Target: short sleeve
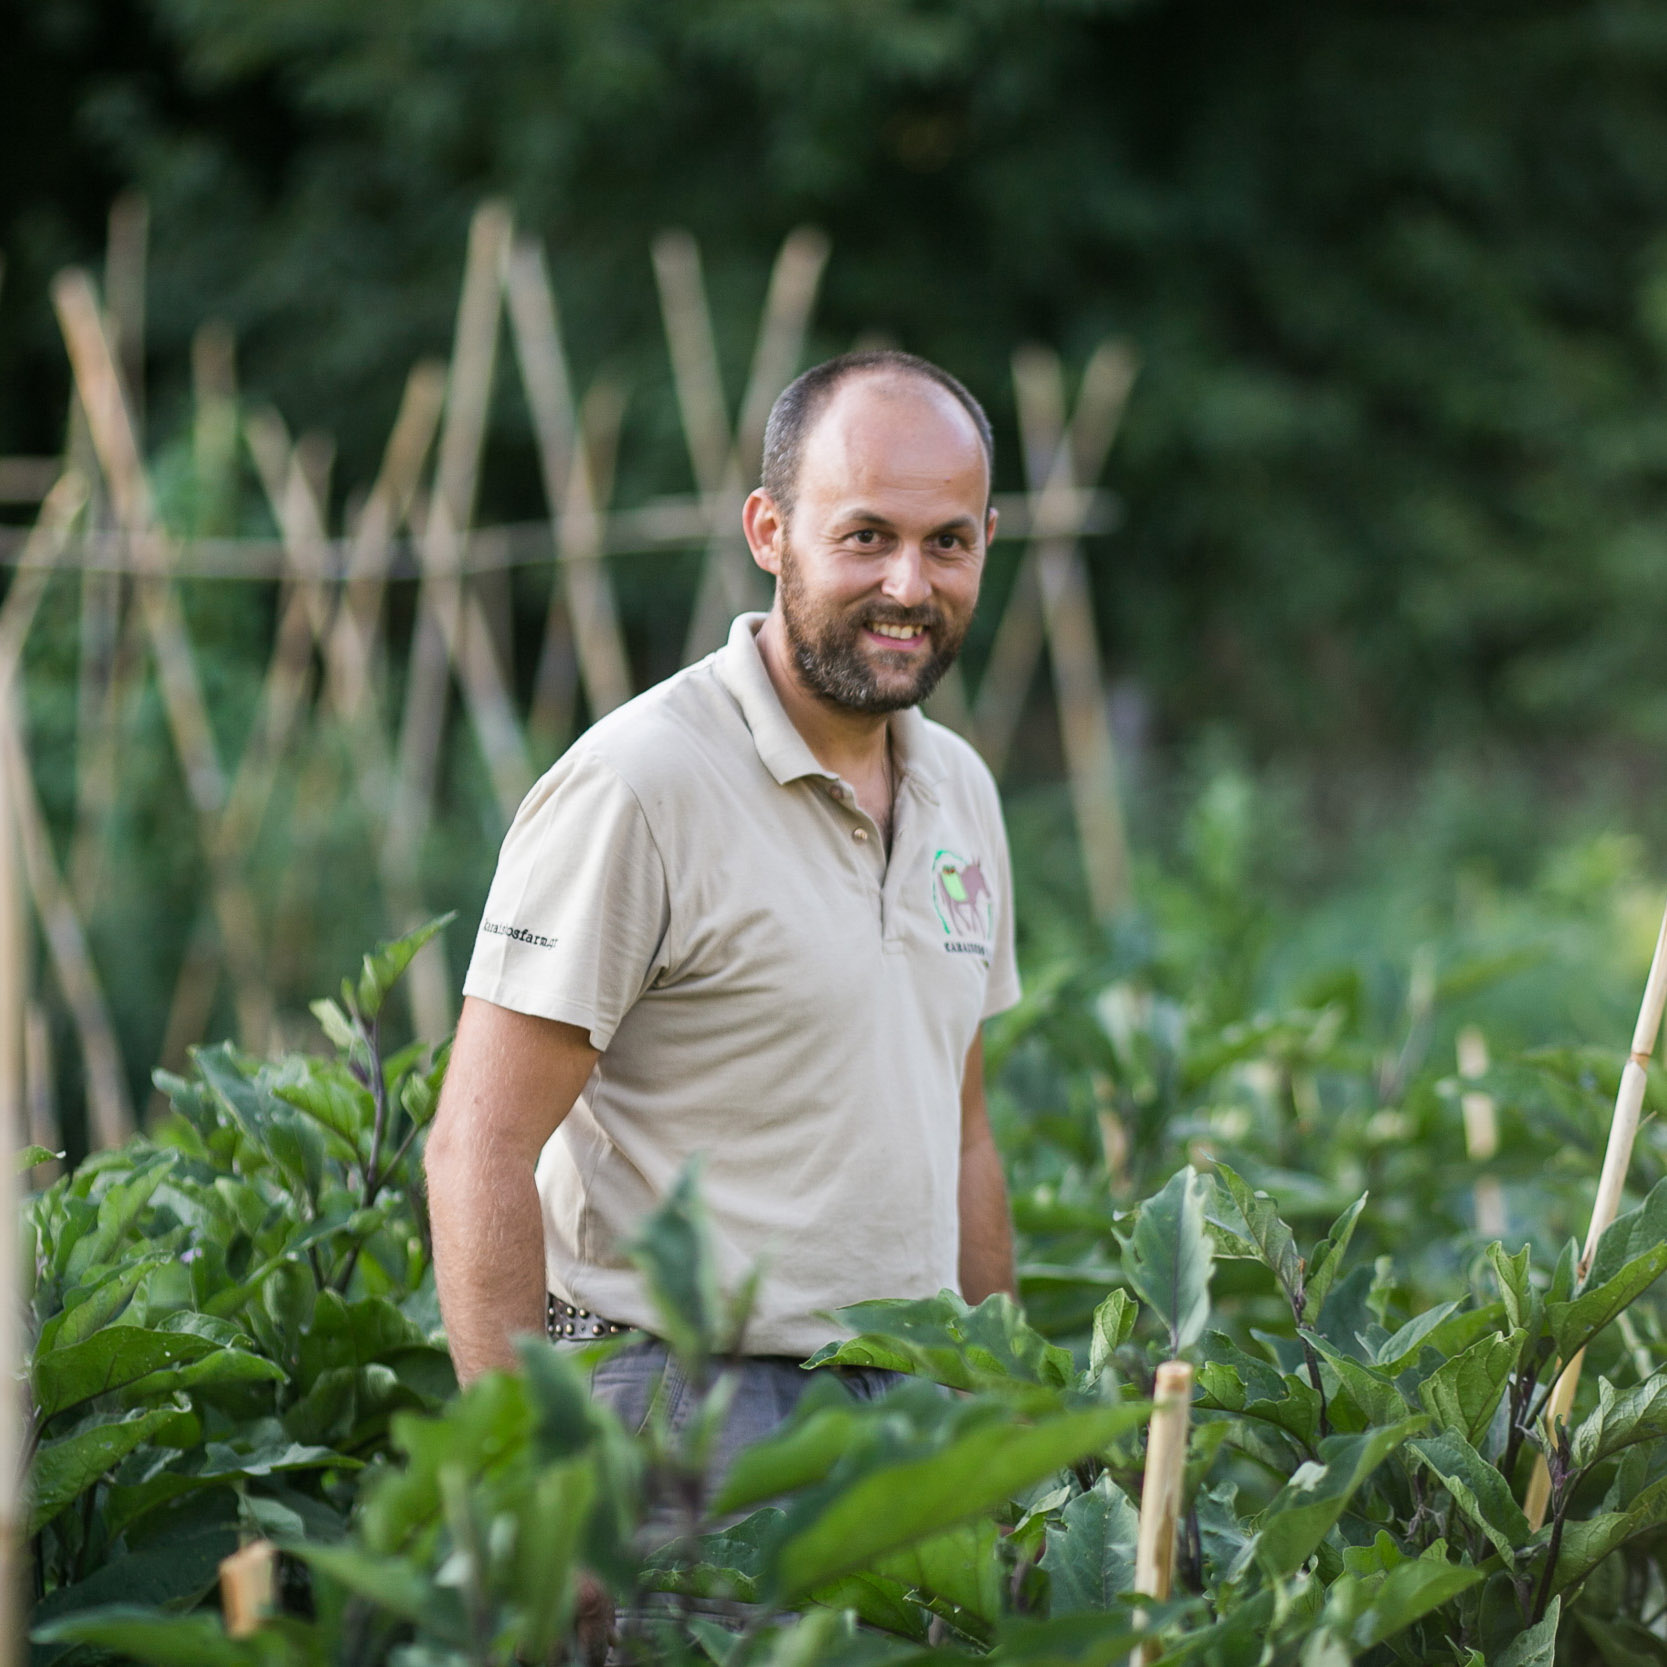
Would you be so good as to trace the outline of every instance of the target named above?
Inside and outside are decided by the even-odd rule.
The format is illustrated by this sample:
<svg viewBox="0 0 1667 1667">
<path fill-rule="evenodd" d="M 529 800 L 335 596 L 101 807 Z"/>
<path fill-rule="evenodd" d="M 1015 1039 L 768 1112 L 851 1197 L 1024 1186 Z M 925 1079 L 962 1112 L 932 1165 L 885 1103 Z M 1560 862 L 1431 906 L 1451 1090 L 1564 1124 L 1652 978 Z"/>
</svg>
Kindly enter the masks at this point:
<svg viewBox="0 0 1667 1667">
<path fill-rule="evenodd" d="M 1009 851 L 998 802 L 991 810 L 998 853 L 997 871 L 999 879 L 993 952 L 981 1018 L 987 1019 L 1015 1005 L 1022 993 L 1016 964 L 1013 883 Z"/>
<path fill-rule="evenodd" d="M 636 794 L 616 772 L 581 745 L 557 763 L 528 794 L 505 838 L 464 985 L 464 993 L 510 1009 L 584 1027 L 598 1050 L 605 1050 L 626 1013 L 653 981 L 662 965 L 671 916 L 664 864 Z"/>
</svg>

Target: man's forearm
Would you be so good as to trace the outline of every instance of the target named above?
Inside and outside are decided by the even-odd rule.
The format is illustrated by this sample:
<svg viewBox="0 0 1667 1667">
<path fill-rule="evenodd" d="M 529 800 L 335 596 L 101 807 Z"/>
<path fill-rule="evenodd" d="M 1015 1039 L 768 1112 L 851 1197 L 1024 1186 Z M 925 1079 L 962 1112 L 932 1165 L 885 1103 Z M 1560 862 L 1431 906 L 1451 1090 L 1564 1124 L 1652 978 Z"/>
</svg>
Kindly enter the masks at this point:
<svg viewBox="0 0 1667 1667">
<path fill-rule="evenodd" d="M 986 1134 L 963 1145 L 959 1181 L 960 1242 L 959 1269 L 962 1293 L 967 1302 L 975 1304 L 999 1290 L 1017 1296 L 1017 1290 L 1008 1197 L 996 1143 Z"/>
<path fill-rule="evenodd" d="M 464 1384 L 491 1368 L 515 1369 L 517 1363 L 512 1340 L 518 1334 L 543 1331 L 545 1300 L 544 1263 L 541 1211 L 533 1170 L 518 1154 L 511 1160 L 488 1149 L 467 1150 L 465 1142 L 447 1142 L 437 1150 L 431 1144 L 427 1164 L 437 1283 L 442 1315 L 457 1376 Z"/>
</svg>

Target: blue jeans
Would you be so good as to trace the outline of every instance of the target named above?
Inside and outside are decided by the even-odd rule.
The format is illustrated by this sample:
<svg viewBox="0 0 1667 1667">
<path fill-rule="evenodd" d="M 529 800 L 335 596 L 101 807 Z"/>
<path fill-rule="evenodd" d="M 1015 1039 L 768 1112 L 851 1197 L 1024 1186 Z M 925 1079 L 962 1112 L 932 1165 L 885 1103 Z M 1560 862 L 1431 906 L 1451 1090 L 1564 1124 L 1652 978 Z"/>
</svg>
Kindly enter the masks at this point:
<svg viewBox="0 0 1667 1667">
<path fill-rule="evenodd" d="M 901 1373 L 869 1368 L 820 1368 L 811 1373 L 789 1356 L 745 1356 L 734 1362 L 714 1361 L 714 1375 L 731 1372 L 739 1376 L 724 1426 L 711 1455 L 709 1478 L 714 1484 L 725 1474 L 739 1451 L 763 1438 L 786 1420 L 811 1383 L 834 1372 L 854 1399 L 876 1400 L 902 1380 Z M 697 1398 L 684 1373 L 659 1340 L 646 1337 L 621 1349 L 592 1370 L 591 1397 L 611 1408 L 629 1430 L 640 1432 L 647 1426 L 657 1390 L 661 1393 L 664 1418 L 673 1433 L 681 1429 L 695 1410 Z M 582 1346 L 579 1340 L 558 1340 L 552 1345 L 563 1350 Z"/>
</svg>

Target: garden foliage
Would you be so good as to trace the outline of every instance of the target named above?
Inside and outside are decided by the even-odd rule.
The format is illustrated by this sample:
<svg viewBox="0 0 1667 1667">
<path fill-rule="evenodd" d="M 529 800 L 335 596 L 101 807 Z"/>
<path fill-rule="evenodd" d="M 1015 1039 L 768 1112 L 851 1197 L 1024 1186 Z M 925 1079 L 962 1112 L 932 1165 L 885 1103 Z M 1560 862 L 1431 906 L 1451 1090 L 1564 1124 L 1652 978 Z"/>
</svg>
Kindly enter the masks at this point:
<svg viewBox="0 0 1667 1667">
<path fill-rule="evenodd" d="M 637 1659 L 720 1663 L 1121 1662 L 1143 1637 L 1162 1662 L 1508 1664 L 1657 1660 L 1667 1482 L 1667 1378 L 1651 1287 L 1667 1263 L 1667 1181 L 1659 1180 L 1605 1234 L 1586 1280 L 1575 1279 L 1575 1247 L 1526 1231 L 1492 1244 L 1462 1230 L 1422 1243 L 1473 1175 L 1424 1160 L 1425 1194 L 1404 1214 L 1348 1171 L 1387 1170 L 1406 1144 L 1366 1132 L 1391 1092 L 1433 1149 L 1455 1086 L 1403 1047 L 1395 1082 L 1361 1012 L 1323 1007 L 1208 1028 L 1130 981 L 1096 988 L 1087 970 L 1043 986 L 996 1040 L 1010 1094 L 1037 1048 L 1061 1079 L 1116 1068 L 1084 1115 L 1038 1112 L 1030 1143 L 1010 1141 L 1029 1316 L 1008 1298 L 875 1301 L 846 1312 L 853 1334 L 815 1364 L 885 1366 L 906 1380 L 882 1402 L 852 1401 L 832 1372 L 815 1381 L 792 1420 L 710 1485 L 701 1462 L 726 1402 L 732 1315 L 709 1284 L 698 1188 L 687 1180 L 644 1227 L 635 1248 L 686 1376 L 701 1388 L 671 1424 L 659 1408 L 635 1431 L 587 1401 L 584 1367 L 601 1354 L 526 1342 L 520 1374 L 489 1376 L 455 1399 L 436 1326 L 416 1156 L 445 1055 L 423 1047 L 380 1058 L 379 1009 L 415 940 L 367 958 L 364 977 L 317 1011 L 336 1054 L 260 1061 L 203 1049 L 156 1138 L 90 1162 L 35 1200 L 37 1661 L 448 1665 L 554 1659 L 599 1648 L 598 1589 L 619 1606 L 619 1648 Z M 1155 1365 L 1179 1353 L 1198 1371 L 1177 1587 L 1168 1604 L 1136 1604 L 1132 1576 L 1144 1437 Z M 1596 1061 L 1542 1055 L 1513 1062 L 1491 1079 L 1515 1117 L 1560 1139 L 1609 1090 Z M 209 1600 L 217 1558 L 253 1534 L 284 1548 L 283 1612 L 252 1639 L 227 1639 Z M 1304 1072 L 1333 1119 L 1335 1142 L 1307 1175 L 1287 1167 L 1245 1107 L 1275 1112 Z M 1573 1423 L 1548 1445 L 1537 1421 L 1560 1361 L 1585 1348 L 1588 1366 Z M 1542 1451 L 1554 1482 L 1547 1523 L 1532 1529 L 1522 1502 Z"/>
</svg>

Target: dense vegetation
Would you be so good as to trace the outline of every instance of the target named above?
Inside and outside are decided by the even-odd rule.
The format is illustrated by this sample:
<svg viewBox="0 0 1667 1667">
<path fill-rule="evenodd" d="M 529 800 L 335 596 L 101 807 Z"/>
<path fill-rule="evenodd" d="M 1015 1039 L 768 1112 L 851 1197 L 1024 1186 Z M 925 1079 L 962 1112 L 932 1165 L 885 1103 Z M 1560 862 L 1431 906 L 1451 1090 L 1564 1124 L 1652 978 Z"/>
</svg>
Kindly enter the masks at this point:
<svg viewBox="0 0 1667 1667">
<path fill-rule="evenodd" d="M 1667 24 L 1654 0 L 1498 0 L 1471 6 L 1280 0 L 808 0 L 431 1 L 390 9 L 323 0 L 269 9 L 220 0 L 46 0 L 23 9 L 0 72 L 0 98 L 17 139 L 0 159 L 0 238 L 10 265 L 0 306 L 0 450 L 56 448 L 67 380 L 44 292 L 57 265 L 98 255 L 109 197 L 135 183 L 152 201 L 153 415 L 167 433 L 196 324 L 219 314 L 238 330 L 249 387 L 344 443 L 344 480 L 366 481 L 412 360 L 446 347 L 468 212 L 494 190 L 550 243 L 583 382 L 609 368 L 632 388 L 629 497 L 686 487 L 646 251 L 657 229 L 686 224 L 704 241 L 731 390 L 739 387 L 768 259 L 789 227 L 823 225 L 835 248 L 815 347 L 833 350 L 876 328 L 961 370 L 1013 431 L 1006 358 L 1019 341 L 1047 340 L 1078 364 L 1105 332 L 1128 334 L 1145 362 L 1113 473 L 1129 507 L 1125 532 L 1096 551 L 1101 623 L 1119 673 L 1143 684 L 1165 735 L 1229 715 L 1257 744 L 1392 749 L 1505 723 L 1515 736 L 1658 740 L 1665 720 L 1653 649 L 1663 623 L 1652 571 L 1662 536 Z M 537 502 L 522 416 L 506 404 L 502 439 L 522 446 L 487 485 L 496 513 Z"/>
<path fill-rule="evenodd" d="M 830 1382 L 778 1437 L 750 1451 L 715 1497 L 697 1482 L 705 1429 L 722 1408 L 728 1315 L 702 1269 L 698 1193 L 685 1186 L 645 1229 L 638 1247 L 685 1371 L 706 1390 L 687 1417 L 632 1433 L 587 1405 L 573 1357 L 533 1346 L 520 1379 L 490 1378 L 449 1403 L 415 1166 L 444 1051 L 380 1052 L 389 991 L 412 946 L 381 952 L 317 1014 L 332 1051 L 267 1061 L 204 1048 L 152 1138 L 91 1161 L 36 1200 L 38 1662 L 91 1665 L 111 1652 L 156 1664 L 545 1660 L 562 1641 L 585 1648 L 578 1570 L 607 1584 L 640 1657 L 721 1662 L 1113 1661 L 1149 1628 L 1165 1661 L 1539 1663 L 1658 1660 L 1667 1451 L 1667 1328 L 1652 1284 L 1667 1262 L 1667 1140 L 1653 1123 L 1639 1141 L 1633 1199 L 1580 1290 L 1572 1275 L 1622 1054 L 1597 1027 L 1621 1033 L 1653 928 L 1623 857 L 1603 847 L 1562 851 L 1534 885 L 1481 903 L 1490 953 L 1475 954 L 1476 925 L 1448 921 L 1412 967 L 1277 939 L 1255 877 L 1249 793 L 1224 777 L 1193 806 L 1179 862 L 1144 920 L 1094 960 L 1074 953 L 1031 965 L 1027 1001 L 990 1038 L 998 1122 L 1013 1182 L 1027 1317 L 999 1298 L 970 1313 L 956 1300 L 866 1306 L 836 1359 L 890 1365 L 922 1381 L 881 1404 L 855 1404 Z M 1178 1353 L 1198 1366 L 1185 1533 L 1175 1600 L 1139 1621 L 1130 1606 L 1135 1505 L 1153 1366 Z M 211 1597 L 216 1559 L 252 1533 L 284 1546 L 284 1618 L 243 1643 L 191 1609 Z M 1522 1507 L 1553 1363 L 1586 1342 L 1588 1366 L 1545 1527 L 1531 1530 Z M 1460 1090 L 1496 1097 L 1502 1148 L 1485 1164 L 1466 1156 Z M 1498 1046 L 1485 1077 L 1454 1079 L 1453 1029 L 1480 1020 Z M 1485 1170 L 1499 1184 L 1507 1221 L 1502 1244 L 1476 1233 L 1472 1189 Z M 1555 966 L 1522 949 L 1521 938 L 1557 946 Z"/>
</svg>

